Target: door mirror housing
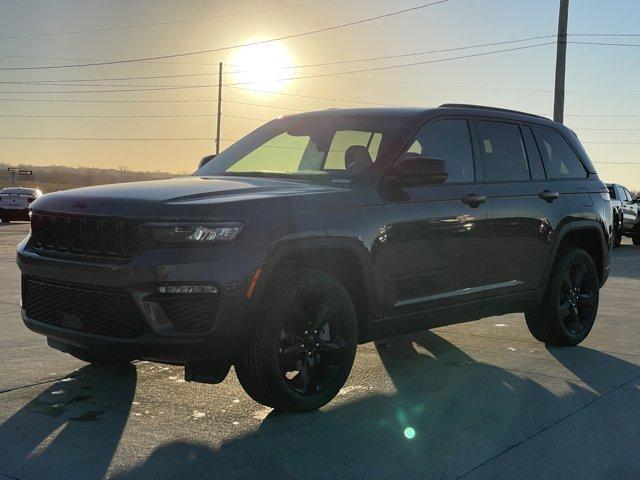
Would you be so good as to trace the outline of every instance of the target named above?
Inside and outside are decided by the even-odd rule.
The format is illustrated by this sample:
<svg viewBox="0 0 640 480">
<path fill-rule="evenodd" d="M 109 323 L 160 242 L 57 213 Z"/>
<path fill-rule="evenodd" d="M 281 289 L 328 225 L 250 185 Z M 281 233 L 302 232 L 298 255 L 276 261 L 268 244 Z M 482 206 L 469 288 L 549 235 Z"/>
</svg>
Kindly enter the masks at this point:
<svg viewBox="0 0 640 480">
<path fill-rule="evenodd" d="M 388 179 L 392 183 L 396 185 L 405 186 L 434 185 L 444 183 L 449 175 L 446 169 L 446 161 L 442 159 L 415 154 L 404 154 L 399 160 Z"/>
<path fill-rule="evenodd" d="M 216 157 L 216 154 L 210 154 L 212 155 L 208 155 L 202 158 L 199 163 L 198 169 L 201 168 L 212 160 Z"/>
</svg>

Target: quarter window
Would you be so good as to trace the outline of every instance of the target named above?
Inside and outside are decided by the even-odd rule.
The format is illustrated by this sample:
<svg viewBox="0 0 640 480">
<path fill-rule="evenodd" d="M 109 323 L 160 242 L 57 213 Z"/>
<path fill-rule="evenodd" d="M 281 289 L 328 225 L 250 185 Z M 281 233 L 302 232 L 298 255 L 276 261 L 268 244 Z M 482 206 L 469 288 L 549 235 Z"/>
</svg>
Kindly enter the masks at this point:
<svg viewBox="0 0 640 480">
<path fill-rule="evenodd" d="M 424 126 L 417 135 L 415 140 L 407 152 L 440 159 L 445 161 L 448 175 L 445 183 L 468 182 L 474 181 L 474 165 L 468 125 L 467 121 L 462 119 L 450 119 L 437 121 Z"/>
<path fill-rule="evenodd" d="M 517 181 L 530 179 L 530 171 L 525 148 L 519 126 L 514 124 L 490 121 L 478 121 L 477 128 L 484 179 L 488 181 Z"/>
<path fill-rule="evenodd" d="M 553 179 L 586 178 L 587 174 L 580 160 L 574 150 L 561 134 L 551 129 L 547 128 L 535 127 L 535 134 L 537 141 L 543 156 L 549 177 Z"/>
</svg>

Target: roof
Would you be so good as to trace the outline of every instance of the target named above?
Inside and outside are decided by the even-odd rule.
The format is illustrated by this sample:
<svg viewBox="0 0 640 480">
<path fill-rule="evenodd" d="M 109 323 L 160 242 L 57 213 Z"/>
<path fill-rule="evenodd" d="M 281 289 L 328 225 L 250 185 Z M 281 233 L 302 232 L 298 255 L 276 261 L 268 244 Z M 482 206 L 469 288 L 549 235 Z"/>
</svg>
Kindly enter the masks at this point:
<svg viewBox="0 0 640 480">
<path fill-rule="evenodd" d="M 472 115 L 482 114 L 483 112 L 493 117 L 512 118 L 517 118 L 524 121 L 535 121 L 539 123 L 556 124 L 550 119 L 539 115 L 513 110 L 495 107 L 466 104 L 446 103 L 436 107 L 384 107 L 362 108 L 331 108 L 326 110 L 314 111 L 291 115 L 286 117 L 298 117 L 310 116 L 327 118 L 336 117 L 388 117 L 414 119 L 423 117 L 425 118 L 436 113 L 446 113 Z"/>
</svg>

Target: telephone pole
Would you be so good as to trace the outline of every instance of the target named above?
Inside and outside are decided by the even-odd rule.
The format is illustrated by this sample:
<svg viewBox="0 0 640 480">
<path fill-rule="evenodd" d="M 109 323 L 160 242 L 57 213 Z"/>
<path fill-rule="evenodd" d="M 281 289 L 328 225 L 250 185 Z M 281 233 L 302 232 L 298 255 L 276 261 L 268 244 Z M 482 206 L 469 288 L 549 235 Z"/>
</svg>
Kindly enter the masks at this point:
<svg viewBox="0 0 640 480">
<path fill-rule="evenodd" d="M 222 62 L 219 63 L 218 88 L 217 116 L 216 134 L 215 147 L 215 152 L 218 156 L 220 149 L 220 142 L 221 120 L 221 105 L 222 97 L 221 99 L 222 89 Z"/>
<path fill-rule="evenodd" d="M 560 0 L 557 41 L 557 48 L 555 82 L 554 107 L 553 120 L 563 124 L 564 110 L 565 88 L 566 53 L 568 16 L 569 4 L 569 0 Z"/>
</svg>

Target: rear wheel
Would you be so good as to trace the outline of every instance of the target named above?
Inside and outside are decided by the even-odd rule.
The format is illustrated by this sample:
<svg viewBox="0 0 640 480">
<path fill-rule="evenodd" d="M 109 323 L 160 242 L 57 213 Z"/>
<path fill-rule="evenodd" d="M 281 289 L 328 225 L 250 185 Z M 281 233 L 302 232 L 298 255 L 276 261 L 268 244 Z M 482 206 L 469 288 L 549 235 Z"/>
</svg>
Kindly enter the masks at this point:
<svg viewBox="0 0 640 480">
<path fill-rule="evenodd" d="M 312 270 L 298 270 L 282 283 L 261 311 L 243 357 L 236 365 L 236 372 L 245 391 L 256 401 L 280 411 L 302 412 L 318 409 L 335 397 L 349 375 L 354 360 L 357 343 L 357 322 L 355 309 L 348 293 L 341 283 L 326 273 Z"/>
<path fill-rule="evenodd" d="M 528 328 L 536 339 L 550 345 L 565 346 L 577 345 L 585 339 L 593 326 L 597 313 L 599 297 L 599 281 L 596 267 L 590 255 L 583 249 L 572 247 L 561 251 L 549 279 L 543 302 L 535 312 L 530 312 L 525 315 Z"/>
<path fill-rule="evenodd" d="M 103 366 L 110 366 L 125 365 L 131 362 L 131 358 L 113 356 L 94 352 L 86 350 L 73 350 L 68 354 L 78 359 L 94 365 Z"/>
</svg>

